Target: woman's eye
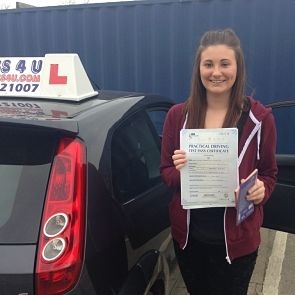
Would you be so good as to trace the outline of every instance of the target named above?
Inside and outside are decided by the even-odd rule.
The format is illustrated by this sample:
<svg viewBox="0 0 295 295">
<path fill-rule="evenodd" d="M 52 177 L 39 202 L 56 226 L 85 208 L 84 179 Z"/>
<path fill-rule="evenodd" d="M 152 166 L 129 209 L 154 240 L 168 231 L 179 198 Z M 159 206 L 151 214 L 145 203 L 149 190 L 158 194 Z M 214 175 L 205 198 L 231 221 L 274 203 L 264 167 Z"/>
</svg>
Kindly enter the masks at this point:
<svg viewBox="0 0 295 295">
<path fill-rule="evenodd" d="M 205 62 L 204 67 L 208 68 L 212 67 L 212 64 L 210 63 L 206 63 Z"/>
</svg>

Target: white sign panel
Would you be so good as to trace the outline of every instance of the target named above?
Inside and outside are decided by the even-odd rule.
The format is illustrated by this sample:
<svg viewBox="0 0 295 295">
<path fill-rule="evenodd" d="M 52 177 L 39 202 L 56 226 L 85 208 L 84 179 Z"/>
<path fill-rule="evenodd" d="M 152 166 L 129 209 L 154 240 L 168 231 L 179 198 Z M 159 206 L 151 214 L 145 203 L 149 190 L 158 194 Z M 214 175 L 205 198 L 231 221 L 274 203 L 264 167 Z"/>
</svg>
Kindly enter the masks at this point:
<svg viewBox="0 0 295 295">
<path fill-rule="evenodd" d="M 98 94 L 93 88 L 86 73 L 78 55 L 76 54 L 48 54 L 43 57 L 0 57 L 0 96 L 27 97 L 33 97 L 55 99 L 71 100 L 78 101 Z"/>
</svg>

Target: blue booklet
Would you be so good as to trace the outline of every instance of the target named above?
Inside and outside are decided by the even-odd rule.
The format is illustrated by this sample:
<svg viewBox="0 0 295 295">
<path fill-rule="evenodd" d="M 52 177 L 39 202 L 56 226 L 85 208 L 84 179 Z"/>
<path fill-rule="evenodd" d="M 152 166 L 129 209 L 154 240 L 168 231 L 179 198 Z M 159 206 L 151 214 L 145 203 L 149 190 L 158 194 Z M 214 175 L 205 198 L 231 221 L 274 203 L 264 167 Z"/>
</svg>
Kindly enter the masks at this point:
<svg viewBox="0 0 295 295">
<path fill-rule="evenodd" d="M 236 204 L 237 215 L 236 220 L 236 224 L 238 225 L 253 213 L 254 209 L 254 203 L 250 201 L 248 201 L 246 197 L 247 195 L 248 190 L 256 183 L 258 171 L 256 168 L 245 180 L 245 182 L 241 183 L 239 187 L 235 190 Z"/>
</svg>

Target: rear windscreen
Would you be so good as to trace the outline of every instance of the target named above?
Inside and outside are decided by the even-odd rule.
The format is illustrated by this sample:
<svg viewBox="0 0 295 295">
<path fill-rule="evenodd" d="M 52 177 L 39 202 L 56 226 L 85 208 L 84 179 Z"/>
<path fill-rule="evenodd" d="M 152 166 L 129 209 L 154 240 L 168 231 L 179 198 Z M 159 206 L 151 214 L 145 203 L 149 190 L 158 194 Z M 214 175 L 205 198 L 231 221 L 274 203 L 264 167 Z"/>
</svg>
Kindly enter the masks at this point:
<svg viewBox="0 0 295 295">
<path fill-rule="evenodd" d="M 38 236 L 43 204 L 46 192 L 47 183 L 56 145 L 57 137 L 54 133 L 42 128 L 33 129 L 29 128 L 9 127 L 0 126 L 0 225 L 0 244 L 15 243 L 36 243 Z"/>
</svg>

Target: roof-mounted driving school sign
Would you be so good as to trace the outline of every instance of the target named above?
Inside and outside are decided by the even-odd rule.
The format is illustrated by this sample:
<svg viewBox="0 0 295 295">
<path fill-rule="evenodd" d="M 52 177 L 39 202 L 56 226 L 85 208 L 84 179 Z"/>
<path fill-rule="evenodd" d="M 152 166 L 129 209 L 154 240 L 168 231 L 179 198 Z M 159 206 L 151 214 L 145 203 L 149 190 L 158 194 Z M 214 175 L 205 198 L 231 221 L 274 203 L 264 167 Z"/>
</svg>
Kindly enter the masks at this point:
<svg viewBox="0 0 295 295">
<path fill-rule="evenodd" d="M 33 97 L 55 99 L 79 101 L 97 95 L 97 91 L 94 91 L 79 57 L 77 54 L 46 54 L 45 57 L 0 57 L 0 96 L 5 97 L 9 96 L 18 97 Z"/>
</svg>

